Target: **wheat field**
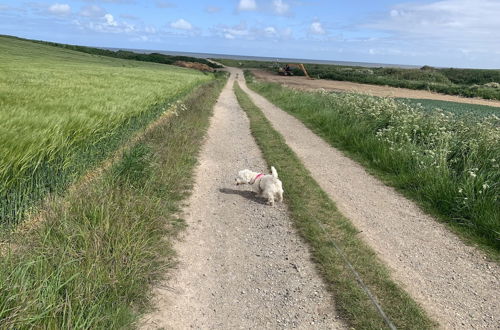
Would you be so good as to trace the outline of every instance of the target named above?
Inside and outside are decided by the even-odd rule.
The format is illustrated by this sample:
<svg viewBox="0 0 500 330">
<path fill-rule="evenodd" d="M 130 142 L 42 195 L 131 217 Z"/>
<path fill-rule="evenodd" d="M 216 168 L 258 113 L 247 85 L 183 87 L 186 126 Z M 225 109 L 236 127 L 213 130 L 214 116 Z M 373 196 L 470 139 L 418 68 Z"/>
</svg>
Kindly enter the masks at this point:
<svg viewBox="0 0 500 330">
<path fill-rule="evenodd" d="M 196 71 L 160 64 L 131 61 L 86 54 L 0 36 L 0 223 L 17 223 L 29 208 L 48 193 L 60 191 L 93 165 L 104 158 L 132 133 L 168 109 L 168 105 L 212 77 Z"/>
</svg>

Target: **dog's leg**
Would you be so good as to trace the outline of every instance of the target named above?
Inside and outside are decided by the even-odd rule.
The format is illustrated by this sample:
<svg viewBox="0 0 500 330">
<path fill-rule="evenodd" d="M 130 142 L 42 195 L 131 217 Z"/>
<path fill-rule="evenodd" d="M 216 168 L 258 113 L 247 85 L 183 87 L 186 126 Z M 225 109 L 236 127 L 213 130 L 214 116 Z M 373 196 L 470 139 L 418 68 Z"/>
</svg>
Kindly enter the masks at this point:
<svg viewBox="0 0 500 330">
<path fill-rule="evenodd" d="M 268 192 L 265 197 L 266 197 L 268 201 L 267 204 L 273 206 L 274 204 L 274 194 Z"/>
<path fill-rule="evenodd" d="M 278 193 L 278 201 L 281 202 L 283 201 L 283 191 L 280 190 Z"/>
</svg>

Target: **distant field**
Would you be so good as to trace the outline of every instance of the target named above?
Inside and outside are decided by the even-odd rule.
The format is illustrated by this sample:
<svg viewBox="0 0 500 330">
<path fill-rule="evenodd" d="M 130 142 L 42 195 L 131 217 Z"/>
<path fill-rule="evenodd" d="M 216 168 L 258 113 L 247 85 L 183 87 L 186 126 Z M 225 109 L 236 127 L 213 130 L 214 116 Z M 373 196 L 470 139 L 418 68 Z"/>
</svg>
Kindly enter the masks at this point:
<svg viewBox="0 0 500 330">
<path fill-rule="evenodd" d="M 0 37 L 5 37 L 23 41 L 28 41 L 45 45 L 53 46 L 75 51 L 82 52 L 94 55 L 99 55 L 117 58 L 140 61 L 167 64 L 174 64 L 178 61 L 184 61 L 201 63 L 213 68 L 219 68 L 221 66 L 205 59 L 187 56 L 169 55 L 158 53 L 141 53 L 123 50 L 114 50 L 106 49 L 84 46 L 64 44 L 52 42 L 35 40 L 26 39 L 10 36 L 4 36 L 0 35 Z"/>
<path fill-rule="evenodd" d="M 399 68 L 350 66 L 323 64 L 303 64 L 312 78 L 363 83 L 377 85 L 384 85 L 419 90 L 427 90 L 444 94 L 468 97 L 480 97 L 486 99 L 500 100 L 500 70 L 460 69 L 449 68 L 445 69 L 426 66 L 415 69 Z M 278 67 L 286 64 L 267 61 L 219 59 L 217 61 L 225 65 L 243 68 L 256 68 L 277 71 Z M 295 67 L 292 71 L 296 75 L 303 75 L 301 70 Z"/>
<path fill-rule="evenodd" d="M 212 75 L 205 75 L 196 71 L 159 64 L 131 61 L 86 54 L 10 38 L 0 37 L 0 142 L 0 223 L 11 223 L 19 220 L 29 205 L 43 197 L 46 193 L 61 190 L 92 165 L 105 157 L 135 130 L 144 126 L 153 119 L 167 110 L 169 104 L 184 95 L 203 82 L 212 79 Z"/>
<path fill-rule="evenodd" d="M 495 115 L 500 116 L 500 107 L 496 107 L 481 105 L 469 104 L 453 102 L 433 100 L 423 99 L 415 99 L 399 98 L 398 100 L 405 103 L 409 105 L 419 105 L 425 110 L 432 111 L 438 109 L 453 113 L 460 116 L 467 115 L 472 115 L 476 116 L 483 117 L 491 115 Z"/>
</svg>

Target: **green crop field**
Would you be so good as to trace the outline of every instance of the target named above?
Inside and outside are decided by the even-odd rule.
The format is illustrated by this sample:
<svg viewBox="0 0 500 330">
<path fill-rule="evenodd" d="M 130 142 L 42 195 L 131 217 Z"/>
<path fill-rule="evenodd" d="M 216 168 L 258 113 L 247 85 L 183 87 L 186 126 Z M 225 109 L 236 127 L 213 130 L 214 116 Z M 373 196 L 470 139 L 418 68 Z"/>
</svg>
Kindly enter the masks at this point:
<svg viewBox="0 0 500 330">
<path fill-rule="evenodd" d="M 134 132 L 167 110 L 170 103 L 185 95 L 194 88 L 213 77 L 196 71 L 159 64 L 124 60 L 87 54 L 0 36 L 0 224 L 18 222 L 29 208 L 48 193 L 62 190 L 93 165 L 107 156 Z"/>
<path fill-rule="evenodd" d="M 495 115 L 500 116 L 500 107 L 496 107 L 481 105 L 461 103 L 445 101 L 422 99 L 413 99 L 401 98 L 397 100 L 402 102 L 411 106 L 416 106 L 423 110 L 429 111 L 442 110 L 448 112 L 454 113 L 455 115 L 464 116 L 473 115 L 471 116 L 485 117 L 491 115 Z"/>
</svg>

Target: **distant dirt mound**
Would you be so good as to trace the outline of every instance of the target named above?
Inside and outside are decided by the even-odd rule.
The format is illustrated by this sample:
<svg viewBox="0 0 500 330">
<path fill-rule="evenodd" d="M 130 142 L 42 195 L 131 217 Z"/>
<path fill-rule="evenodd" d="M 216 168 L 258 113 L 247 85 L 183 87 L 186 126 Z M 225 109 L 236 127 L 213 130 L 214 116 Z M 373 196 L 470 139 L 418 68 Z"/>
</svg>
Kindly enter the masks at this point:
<svg viewBox="0 0 500 330">
<path fill-rule="evenodd" d="M 206 72 L 214 72 L 215 70 L 207 65 L 205 64 L 195 62 L 177 61 L 174 64 L 174 65 L 182 67 L 190 68 Z"/>
</svg>

